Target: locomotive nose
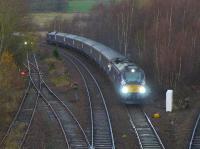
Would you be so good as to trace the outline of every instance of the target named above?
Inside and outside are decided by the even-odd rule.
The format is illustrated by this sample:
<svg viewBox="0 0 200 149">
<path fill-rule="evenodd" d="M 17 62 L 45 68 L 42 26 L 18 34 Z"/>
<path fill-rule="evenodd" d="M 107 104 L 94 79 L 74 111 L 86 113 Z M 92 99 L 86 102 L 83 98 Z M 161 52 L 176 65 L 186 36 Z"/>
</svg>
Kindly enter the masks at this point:
<svg viewBox="0 0 200 149">
<path fill-rule="evenodd" d="M 146 93 L 146 87 L 142 85 L 139 85 L 132 84 L 128 85 L 124 85 L 121 87 L 121 91 L 123 94 L 132 93 L 138 93 L 142 94 Z"/>
</svg>

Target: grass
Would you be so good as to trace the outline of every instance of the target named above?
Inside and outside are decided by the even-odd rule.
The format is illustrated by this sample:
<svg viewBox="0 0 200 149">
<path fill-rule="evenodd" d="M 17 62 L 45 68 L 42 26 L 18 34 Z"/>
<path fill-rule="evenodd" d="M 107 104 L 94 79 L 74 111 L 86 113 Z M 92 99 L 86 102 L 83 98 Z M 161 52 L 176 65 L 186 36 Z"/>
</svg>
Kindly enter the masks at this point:
<svg viewBox="0 0 200 149">
<path fill-rule="evenodd" d="M 32 13 L 30 14 L 33 20 L 33 22 L 40 26 L 44 26 L 50 22 L 56 18 L 54 17 L 58 17 L 64 20 L 64 19 L 67 20 L 72 20 L 73 16 L 74 18 L 74 13 L 62 13 L 50 12 L 48 13 Z"/>
<path fill-rule="evenodd" d="M 66 74 L 64 75 L 55 77 L 51 79 L 51 82 L 57 87 L 62 87 L 69 86 L 71 83 L 69 76 Z"/>
<path fill-rule="evenodd" d="M 85 12 L 83 13 L 89 12 L 94 5 L 98 3 L 97 2 L 96 0 L 83 0 L 85 1 L 81 0 L 72 0 L 74 1 L 70 0 L 72 1 L 68 1 L 67 12 Z"/>
<path fill-rule="evenodd" d="M 71 84 L 71 80 L 70 76 L 67 71 L 62 61 L 53 57 L 49 58 L 47 58 L 44 60 L 47 65 L 48 65 L 49 79 L 54 86 L 59 87 L 69 87 Z"/>
<path fill-rule="evenodd" d="M 72 12 L 87 13 L 91 10 L 92 7 L 102 2 L 102 3 L 106 4 L 110 2 L 110 0 L 70 0 L 68 1 L 67 12 L 73 13 Z"/>
<path fill-rule="evenodd" d="M 5 149 L 17 149 L 18 147 L 18 140 L 22 137 L 24 130 L 24 129 L 26 125 L 24 122 L 21 122 L 17 124 L 14 130 L 10 132 L 10 134 L 7 139 L 5 145 Z"/>
<path fill-rule="evenodd" d="M 51 12 L 47 12 L 41 13 L 38 12 L 32 13 L 29 15 L 32 17 L 32 21 L 37 25 L 41 27 L 43 27 L 48 24 L 57 17 L 58 17 L 64 20 L 69 20 L 69 21 L 73 19 L 74 15 L 78 13 L 89 13 L 93 6 L 98 4 L 99 3 L 104 2 L 102 3 L 107 4 L 111 1 L 109 0 L 69 0 L 68 3 L 66 10 L 66 13 Z M 119 1 L 121 0 L 117 0 L 115 1 Z"/>
</svg>

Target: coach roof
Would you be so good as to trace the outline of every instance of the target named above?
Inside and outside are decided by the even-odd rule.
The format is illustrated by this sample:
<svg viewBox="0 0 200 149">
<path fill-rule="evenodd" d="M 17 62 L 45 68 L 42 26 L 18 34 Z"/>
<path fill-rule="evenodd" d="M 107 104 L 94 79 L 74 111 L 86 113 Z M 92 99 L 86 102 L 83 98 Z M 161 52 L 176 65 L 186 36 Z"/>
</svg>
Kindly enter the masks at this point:
<svg viewBox="0 0 200 149">
<path fill-rule="evenodd" d="M 57 35 L 64 36 L 67 38 L 68 38 L 82 42 L 92 47 L 107 58 L 110 61 L 114 60 L 112 59 L 120 58 L 124 58 L 126 57 L 122 55 L 110 48 L 100 43 L 87 38 L 71 34 L 61 33 L 56 33 Z"/>
</svg>

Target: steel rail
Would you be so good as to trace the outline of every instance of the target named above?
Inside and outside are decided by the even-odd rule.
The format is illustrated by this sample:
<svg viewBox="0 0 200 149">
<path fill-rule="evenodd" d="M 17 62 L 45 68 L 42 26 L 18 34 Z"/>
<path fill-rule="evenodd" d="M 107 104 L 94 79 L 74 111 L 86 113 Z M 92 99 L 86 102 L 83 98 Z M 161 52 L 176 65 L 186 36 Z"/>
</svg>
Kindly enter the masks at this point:
<svg viewBox="0 0 200 149">
<path fill-rule="evenodd" d="M 193 144 L 195 137 L 195 133 L 197 132 L 197 128 L 200 124 L 200 114 L 199 114 L 195 123 L 195 124 L 192 134 L 191 138 L 188 149 L 192 149 L 194 147 L 191 147 L 195 144 Z M 200 146 L 200 138 L 199 140 L 199 148 Z"/>
<path fill-rule="evenodd" d="M 25 134 L 24 135 L 20 144 L 19 149 L 21 149 L 27 137 L 27 135 L 30 129 L 30 127 L 32 124 L 35 113 L 38 105 L 39 96 L 40 96 L 38 92 L 37 95 L 36 104 L 35 104 L 33 112 L 31 116 L 30 122 L 27 129 L 26 130 Z"/>
<path fill-rule="evenodd" d="M 132 118 L 130 112 L 129 113 L 128 109 L 126 109 L 128 114 L 129 120 L 131 124 L 131 125 L 133 128 L 136 134 L 137 138 L 138 139 L 140 148 L 143 149 L 142 143 L 140 138 L 139 135 L 139 134 L 135 125 L 133 121 L 132 122 Z"/>
<path fill-rule="evenodd" d="M 5 140 L 8 136 L 9 135 L 12 128 L 13 128 L 16 121 L 18 117 L 20 112 L 21 112 L 23 104 L 25 103 L 25 100 L 27 96 L 29 91 L 30 91 L 31 81 L 29 81 L 29 84 L 24 96 L 21 103 L 19 108 L 10 126 L 9 127 L 9 128 L 1 143 L 2 146 Z M 35 114 L 35 113 L 38 103 L 39 96 L 37 96 L 33 109 L 31 115 L 30 120 L 27 122 L 28 124 L 24 134 L 22 137 L 21 142 L 20 140 L 19 144 L 20 142 L 19 147 L 20 149 L 23 144 L 28 132 L 29 132 L 30 127 L 32 123 L 33 118 Z"/>
<path fill-rule="evenodd" d="M 91 98 L 88 85 L 85 78 L 83 74 L 79 68 L 73 61 L 71 58 L 67 58 L 75 67 L 77 71 L 78 71 L 81 76 L 82 79 L 84 83 L 84 87 L 85 86 L 88 98 L 90 110 L 90 114 L 91 128 L 91 132 L 92 130 L 91 135 L 92 133 L 91 140 L 91 149 L 94 148 L 94 125 L 93 114 L 93 110 L 92 105 Z"/>
<path fill-rule="evenodd" d="M 108 110 L 106 104 L 104 96 L 99 85 L 97 81 L 90 71 L 85 64 L 82 63 L 79 59 L 72 55 L 68 53 L 67 55 L 65 54 L 62 55 L 66 58 L 69 57 L 67 56 L 71 57 L 77 61 L 89 74 L 95 83 L 102 98 L 101 98 L 103 102 L 104 108 L 106 113 L 109 126 L 110 133 L 112 144 L 112 149 L 115 149 L 115 145 L 113 133 L 112 128 L 111 122 Z"/>
<path fill-rule="evenodd" d="M 15 116 L 12 121 L 9 127 L 6 132 L 6 133 L 1 141 L 0 146 L 2 145 L 9 134 L 11 129 L 12 129 L 13 126 L 15 121 L 16 121 L 17 118 L 22 108 L 22 104 L 23 105 L 29 91 L 30 89 L 31 83 L 29 80 L 28 86 L 26 90 L 22 99 L 22 102 L 21 102 L 17 112 L 15 115 Z"/>
<path fill-rule="evenodd" d="M 69 141 L 68 140 L 63 126 L 60 120 L 60 119 L 54 109 L 48 101 L 41 92 L 40 88 L 39 90 L 33 79 L 31 75 L 30 67 L 28 55 L 27 53 L 28 71 L 29 69 L 29 77 L 34 87 L 40 95 L 49 108 L 50 108 L 59 124 L 62 132 L 65 139 L 65 143 L 66 143 L 68 149 L 70 149 Z"/>
<path fill-rule="evenodd" d="M 145 114 L 146 120 L 147 118 L 149 125 L 150 123 L 152 130 L 153 128 L 154 133 L 156 136 L 162 148 L 165 149 L 165 148 L 157 132 L 154 127 L 147 114 L 143 111 L 143 113 Z"/>
<path fill-rule="evenodd" d="M 162 142 L 155 129 L 147 115 L 140 107 L 138 110 L 138 107 L 134 107 L 134 109 L 129 109 L 126 105 L 126 107 L 128 114 L 129 119 L 132 127 L 135 131 L 141 149 L 146 149 L 150 148 L 157 149 L 165 149 L 165 148 Z M 130 111 L 133 110 L 135 111 Z M 133 118 L 134 117 L 136 118 Z"/>
<path fill-rule="evenodd" d="M 41 81 L 48 91 L 58 100 L 65 109 L 68 113 L 69 111 L 69 113 L 74 121 L 75 121 L 78 126 L 78 127 L 82 133 L 84 137 L 85 141 L 88 146 L 91 146 L 85 132 L 84 131 L 81 125 L 73 113 L 65 103 L 52 91 L 43 79 L 41 75 Z M 35 55 L 34 57 L 35 61 L 37 61 Z M 39 70 L 39 66 L 37 66 L 38 68 Z"/>
<path fill-rule="evenodd" d="M 30 123 L 24 135 L 21 143 L 19 148 L 21 149 L 24 144 L 25 141 L 28 135 L 30 128 L 31 125 L 35 114 L 36 108 L 37 110 L 38 102 L 40 94 L 41 93 L 37 92 L 37 97 L 36 102 L 33 113 L 31 117 Z M 40 74 L 38 74 L 39 80 L 39 90 L 41 90 L 41 84 L 42 86 L 40 79 Z M 31 74 L 32 73 L 29 73 L 29 77 Z"/>
</svg>

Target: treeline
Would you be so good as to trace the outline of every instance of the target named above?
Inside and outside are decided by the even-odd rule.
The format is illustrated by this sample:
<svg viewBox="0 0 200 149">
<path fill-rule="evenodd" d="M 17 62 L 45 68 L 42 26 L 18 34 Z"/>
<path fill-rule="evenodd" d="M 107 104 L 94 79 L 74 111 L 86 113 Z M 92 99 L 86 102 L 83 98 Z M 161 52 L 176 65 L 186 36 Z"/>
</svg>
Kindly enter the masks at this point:
<svg viewBox="0 0 200 149">
<path fill-rule="evenodd" d="M 24 87 L 24 79 L 21 78 L 19 74 L 20 67 L 18 66 L 19 62 L 23 65 L 23 61 L 22 56 L 26 51 L 22 48 L 24 45 L 25 36 L 24 32 L 30 31 L 29 18 L 27 14 L 27 5 L 26 0 L 0 0 L 0 127 L 2 131 L 8 125 L 12 119 L 13 114 L 15 113 L 21 100 L 22 91 Z M 4 131 L 0 132 L 0 136 L 2 136 L 2 133 Z M 17 57 L 21 57 L 17 60 Z"/>
<path fill-rule="evenodd" d="M 3 51 L 3 50 L 15 48 L 16 50 L 16 46 L 18 43 L 18 41 L 16 41 L 16 36 L 13 35 L 18 32 L 23 32 L 28 30 L 30 25 L 29 24 L 29 19 L 27 15 L 27 5 L 26 0 L 1 0 L 0 3 L 0 56 Z"/>
<path fill-rule="evenodd" d="M 30 8 L 32 12 L 49 12 L 53 11 L 60 12 L 66 12 L 67 6 L 67 0 L 29 0 L 29 2 Z"/>
<path fill-rule="evenodd" d="M 72 22 L 55 20 L 50 25 L 50 31 L 55 30 L 81 35 L 88 37 L 103 43 L 117 50 L 123 54 L 133 59 L 136 63 L 141 65 L 145 70 L 148 76 L 164 89 L 169 88 L 176 88 L 185 84 L 190 84 L 199 81 L 200 65 L 200 19 L 199 21 L 200 13 L 200 5 L 199 0 L 170 0 L 166 1 L 154 0 L 126 0 L 107 6 L 100 4 L 93 9 L 89 16 L 76 16 Z"/>
</svg>

